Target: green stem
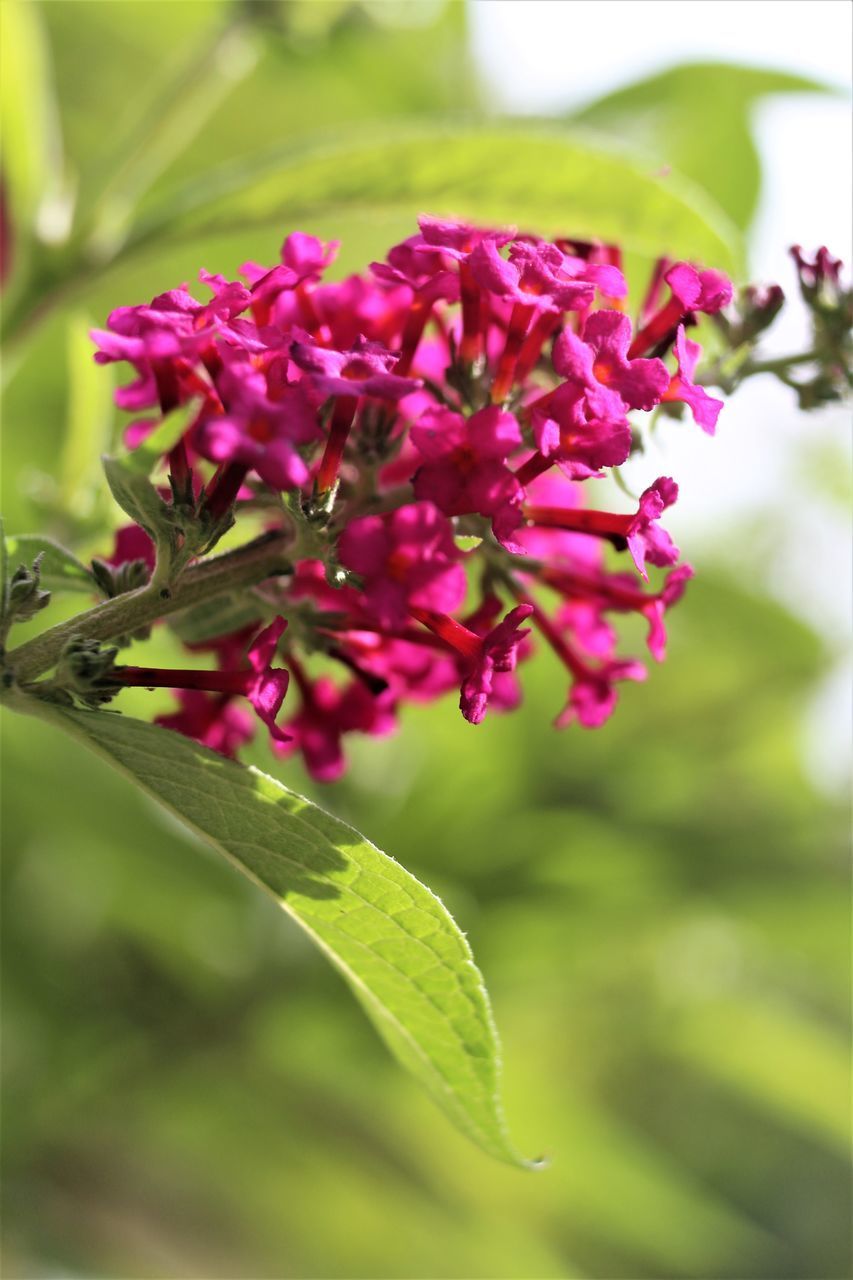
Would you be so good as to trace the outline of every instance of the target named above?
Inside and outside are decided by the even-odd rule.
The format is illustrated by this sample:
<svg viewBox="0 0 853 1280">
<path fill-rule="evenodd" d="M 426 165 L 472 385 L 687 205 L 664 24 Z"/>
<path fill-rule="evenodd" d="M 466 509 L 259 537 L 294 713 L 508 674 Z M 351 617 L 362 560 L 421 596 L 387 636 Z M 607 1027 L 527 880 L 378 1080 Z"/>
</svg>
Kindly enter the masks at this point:
<svg viewBox="0 0 853 1280">
<path fill-rule="evenodd" d="M 762 373 L 773 373 L 784 374 L 790 368 L 809 363 L 814 363 L 820 359 L 820 353 L 814 349 L 804 353 L 755 362 L 749 361 L 744 365 L 740 375 L 741 380 L 752 375 Z"/>
<path fill-rule="evenodd" d="M 151 584 L 102 603 L 75 617 L 46 631 L 8 653 L 5 666 L 19 684 L 34 680 L 54 667 L 67 643 L 73 636 L 104 642 L 132 632 L 161 618 L 226 593 L 237 587 L 254 586 L 267 578 L 289 572 L 292 568 L 287 553 L 293 549 L 292 534 L 276 532 L 261 537 L 236 550 L 197 564 L 186 571 L 171 592 Z"/>
</svg>

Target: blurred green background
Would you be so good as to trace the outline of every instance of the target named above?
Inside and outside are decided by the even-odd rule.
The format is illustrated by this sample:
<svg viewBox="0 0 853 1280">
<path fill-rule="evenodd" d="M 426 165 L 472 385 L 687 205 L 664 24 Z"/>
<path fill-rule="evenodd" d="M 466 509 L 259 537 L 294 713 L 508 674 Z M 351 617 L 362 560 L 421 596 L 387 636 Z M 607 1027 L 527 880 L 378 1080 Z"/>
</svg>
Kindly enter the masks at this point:
<svg viewBox="0 0 853 1280">
<path fill-rule="evenodd" d="M 448 704 L 410 710 L 396 739 L 355 742 L 348 779 L 318 793 L 292 763 L 273 771 L 367 833 L 439 893 L 468 934 L 491 991 L 504 1046 L 507 1111 L 519 1147 L 551 1156 L 549 1171 L 530 1176 L 498 1167 L 459 1137 L 389 1059 L 338 978 L 275 906 L 100 763 L 37 724 L 4 717 L 3 1051 L 4 1274 L 10 1277 L 511 1277 L 827 1279 L 849 1275 L 849 893 L 846 809 L 803 769 L 802 718 L 828 663 L 827 641 L 764 594 L 749 555 L 729 555 L 744 530 L 731 529 L 699 558 L 699 574 L 672 620 L 670 660 L 645 685 L 625 690 L 613 721 L 599 733 L 551 731 L 564 677 L 544 652 L 527 668 L 524 709 L 471 731 Z M 4 515 L 11 533 L 52 531 L 84 556 L 106 549 L 119 515 L 98 489 L 97 454 L 117 431 L 105 370 L 93 374 L 85 331 L 116 305 L 142 300 L 206 268 L 231 273 L 248 257 L 272 261 L 293 216 L 302 229 L 345 239 L 344 268 L 354 270 L 411 230 L 420 208 L 482 209 L 490 178 L 448 145 L 486 110 L 469 51 L 463 4 L 242 3 L 9 3 L 3 4 L 3 144 L 12 231 L 12 270 L 5 299 Z M 614 181 L 613 189 L 575 193 L 562 213 L 559 175 L 534 172 L 534 152 L 506 141 L 513 175 L 493 173 L 502 201 L 579 231 L 605 210 L 630 247 L 632 271 L 691 232 L 741 264 L 761 179 L 748 125 L 750 104 L 764 93 L 809 89 L 795 77 L 712 66 L 657 78 L 546 127 Z M 653 154 L 680 165 L 662 205 L 640 199 Z M 163 704 L 138 693 L 125 704 L 145 716 Z M 826 505 L 845 500 L 827 474 Z"/>
</svg>

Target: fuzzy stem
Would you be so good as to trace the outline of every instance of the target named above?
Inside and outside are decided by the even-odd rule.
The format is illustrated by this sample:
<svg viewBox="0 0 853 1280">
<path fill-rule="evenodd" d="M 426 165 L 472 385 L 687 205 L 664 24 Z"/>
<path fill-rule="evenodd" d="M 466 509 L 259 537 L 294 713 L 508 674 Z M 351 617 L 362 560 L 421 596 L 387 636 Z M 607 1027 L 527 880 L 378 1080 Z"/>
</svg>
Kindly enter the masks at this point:
<svg viewBox="0 0 853 1280">
<path fill-rule="evenodd" d="M 54 667 L 68 641 L 74 636 L 104 642 L 133 632 L 165 616 L 239 588 L 252 586 L 269 577 L 289 572 L 291 567 L 286 554 L 294 542 L 289 531 L 265 535 L 231 552 L 210 558 L 188 569 L 171 591 L 163 591 L 152 584 L 101 603 L 68 621 L 53 627 L 9 652 L 6 659 L 6 667 L 20 684 L 34 680 Z"/>
</svg>

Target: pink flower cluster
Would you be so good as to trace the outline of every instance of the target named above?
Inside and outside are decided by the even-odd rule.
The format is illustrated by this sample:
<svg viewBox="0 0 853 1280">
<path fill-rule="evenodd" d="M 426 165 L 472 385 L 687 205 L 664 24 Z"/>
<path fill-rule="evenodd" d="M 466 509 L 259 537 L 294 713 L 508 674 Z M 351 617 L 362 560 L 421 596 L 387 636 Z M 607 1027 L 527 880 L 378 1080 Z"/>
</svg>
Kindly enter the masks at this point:
<svg viewBox="0 0 853 1280">
<path fill-rule="evenodd" d="M 692 572 L 659 521 L 679 492 L 672 478 L 657 477 L 624 514 L 586 503 L 595 481 L 628 459 L 636 437 L 628 415 L 680 400 L 703 430 L 713 434 L 721 405 L 693 380 L 701 348 L 686 335 L 700 313 L 716 313 L 732 299 L 731 284 L 718 272 L 661 259 L 632 325 L 618 247 L 599 243 L 556 241 L 422 216 L 419 231 L 364 274 L 325 282 L 338 247 L 302 233 L 288 235 L 275 267 L 243 264 L 240 282 L 201 272 L 211 298 L 201 303 L 183 286 L 140 306 L 119 308 L 95 334 L 98 362 L 126 361 L 136 376 L 116 394 L 121 408 L 147 413 L 128 428 L 127 442 L 135 445 L 176 405 L 195 402 L 191 425 L 166 460 L 174 491 L 196 496 L 198 519 L 242 518 L 293 530 L 293 572 L 266 585 L 257 605 L 258 628 L 215 637 L 218 670 L 186 673 L 116 668 L 120 684 L 168 684 L 180 690 L 180 709 L 161 721 L 231 755 L 251 735 L 251 722 L 236 699 L 246 697 L 269 727 L 275 752 L 300 752 L 314 777 L 329 781 L 344 769 L 342 739 L 349 733 L 385 734 L 403 702 L 429 700 L 457 688 L 462 715 L 473 724 L 520 701 L 516 669 L 533 652 L 535 635 L 555 651 L 566 670 L 569 691 L 556 723 L 600 726 L 614 708 L 616 681 L 644 679 L 644 664 L 617 656 L 612 616 L 634 612 L 646 619 L 651 657 L 664 658 L 664 611 L 679 598 Z M 667 571 L 650 589 L 647 566 Z"/>
</svg>

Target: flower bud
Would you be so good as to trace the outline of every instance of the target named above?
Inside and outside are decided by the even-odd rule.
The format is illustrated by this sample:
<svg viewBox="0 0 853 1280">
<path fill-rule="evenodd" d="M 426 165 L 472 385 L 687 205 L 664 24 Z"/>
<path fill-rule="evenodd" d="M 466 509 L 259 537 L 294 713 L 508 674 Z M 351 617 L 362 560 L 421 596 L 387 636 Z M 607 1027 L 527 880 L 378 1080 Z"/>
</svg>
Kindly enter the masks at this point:
<svg viewBox="0 0 853 1280">
<path fill-rule="evenodd" d="M 25 621 L 30 619 L 50 603 L 51 593 L 40 589 L 40 566 L 43 555 L 39 554 L 34 561 L 30 570 L 23 564 L 13 573 L 9 582 L 8 607 L 9 616 L 14 621 Z"/>
</svg>

